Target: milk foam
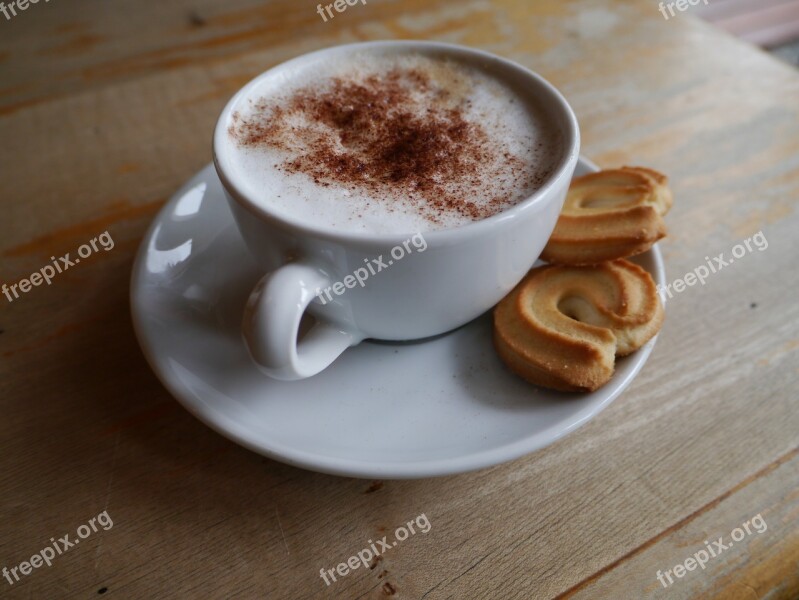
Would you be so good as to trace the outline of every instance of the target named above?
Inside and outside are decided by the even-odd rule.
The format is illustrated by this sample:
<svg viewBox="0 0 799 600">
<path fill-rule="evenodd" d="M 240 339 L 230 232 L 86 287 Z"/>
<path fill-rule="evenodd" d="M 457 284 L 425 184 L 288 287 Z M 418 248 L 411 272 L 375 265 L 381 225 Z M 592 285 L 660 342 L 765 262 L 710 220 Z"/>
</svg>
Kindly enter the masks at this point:
<svg viewBox="0 0 799 600">
<path fill-rule="evenodd" d="M 420 55 L 383 55 L 363 54 L 334 63 L 325 59 L 291 72 L 265 78 L 235 106 L 230 132 L 233 170 L 246 192 L 269 210 L 292 221 L 333 230 L 396 234 L 458 227 L 505 209 L 525 199 L 544 183 L 561 155 L 559 132 L 550 122 L 545 111 L 498 79 L 474 66 Z M 286 129 L 294 127 L 338 140 L 341 134 L 308 114 L 272 113 L 275 107 L 286 106 L 297 93 L 322 93 L 331 86 L 336 78 L 351 83 L 364 83 L 371 77 L 384 77 L 391 72 L 424 74 L 434 84 L 426 90 L 409 79 L 404 87 L 412 100 L 413 111 L 423 116 L 430 105 L 442 110 L 457 107 L 466 122 L 480 128 L 485 134 L 485 150 L 478 164 L 445 180 L 434 173 L 431 178 L 437 192 L 430 194 L 416 193 L 414 186 L 399 188 L 395 182 L 370 179 L 367 185 L 318 178 L 315 174 L 285 167 L 293 160 L 315 150 L 315 138 L 301 135 L 289 137 L 287 143 L 242 143 L 234 137 L 241 124 L 257 124 L 256 132 L 266 131 L 282 118 Z M 457 210 L 430 209 L 427 204 L 443 194 L 470 202 L 475 208 L 470 215 Z M 347 149 L 336 140 L 335 148 Z M 440 89 L 448 90 L 443 98 Z"/>
</svg>

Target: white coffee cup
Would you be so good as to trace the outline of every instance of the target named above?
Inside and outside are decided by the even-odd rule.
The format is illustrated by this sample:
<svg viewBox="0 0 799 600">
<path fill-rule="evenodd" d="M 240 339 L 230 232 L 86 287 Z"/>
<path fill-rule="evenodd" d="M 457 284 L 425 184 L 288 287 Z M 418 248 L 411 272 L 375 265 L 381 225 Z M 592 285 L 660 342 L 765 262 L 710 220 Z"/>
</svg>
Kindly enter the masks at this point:
<svg viewBox="0 0 799 600">
<path fill-rule="evenodd" d="M 387 340 L 411 340 L 444 333 L 465 324 L 491 308 L 519 282 L 539 256 L 555 226 L 578 158 L 580 141 L 577 119 L 563 96 L 542 77 L 520 65 L 486 52 L 461 46 L 427 41 L 379 41 L 338 46 L 303 55 L 266 71 L 246 85 L 228 103 L 218 120 L 213 141 L 214 163 L 245 244 L 266 273 L 253 290 L 246 307 L 241 329 L 250 354 L 261 369 L 272 377 L 285 380 L 303 379 L 324 370 L 345 350 L 367 338 Z M 235 105 L 264 78 L 286 76 L 309 61 L 346 59 L 355 52 L 411 52 L 437 57 L 451 57 L 497 73 L 520 89 L 526 90 L 555 118 L 564 138 L 557 148 L 561 155 L 550 178 L 528 198 L 495 215 L 460 227 L 423 232 L 424 250 L 407 244 L 413 232 L 401 235 L 347 232 L 294 220 L 269 209 L 269 203 L 252 197 L 237 178 L 228 130 Z M 370 276 L 365 285 L 355 285 L 321 303 L 317 292 L 346 280 L 347 276 L 381 256 L 387 266 L 393 248 L 404 246 L 406 253 L 387 268 Z M 298 343 L 300 322 L 306 310 L 317 321 Z"/>
</svg>

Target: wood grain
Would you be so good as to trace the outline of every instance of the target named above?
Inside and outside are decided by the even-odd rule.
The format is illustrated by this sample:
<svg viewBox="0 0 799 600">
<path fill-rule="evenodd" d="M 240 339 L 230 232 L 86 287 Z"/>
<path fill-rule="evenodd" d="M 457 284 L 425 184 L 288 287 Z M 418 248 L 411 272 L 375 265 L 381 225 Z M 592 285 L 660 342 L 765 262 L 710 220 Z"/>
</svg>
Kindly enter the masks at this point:
<svg viewBox="0 0 799 600">
<path fill-rule="evenodd" d="M 0 576 L 3 597 L 350 598 L 795 598 L 799 593 L 799 271 L 796 266 L 799 186 L 799 74 L 787 66 L 685 14 L 665 22 L 652 2 L 481 0 L 463 2 L 369 0 L 323 24 L 311 2 L 237 0 L 153 3 L 50 0 L 0 23 L 0 208 L 0 282 L 12 283 L 108 229 L 116 244 L 11 303 L 0 297 L 0 566 L 13 567 L 106 509 L 115 523 L 11 586 Z M 528 65 L 552 80 L 569 98 L 582 125 L 583 153 L 605 166 L 643 164 L 669 173 L 676 198 L 664 247 L 668 277 L 673 280 L 762 230 L 769 247 L 751 253 L 667 302 L 667 320 L 651 360 L 629 390 L 589 424 L 541 452 L 477 473 L 431 480 L 372 482 L 332 477 L 288 467 L 248 452 L 209 430 L 180 408 L 150 372 L 133 337 L 127 298 L 132 256 L 152 216 L 184 180 L 210 160 L 210 131 L 226 99 L 245 81 L 272 64 L 312 49 L 348 41 L 381 38 L 431 38 L 482 47 Z M 393 548 L 371 569 L 360 569 L 327 587 L 320 574 L 423 512 L 433 527 Z M 769 527 L 663 590 L 655 576 L 760 513 Z"/>
</svg>

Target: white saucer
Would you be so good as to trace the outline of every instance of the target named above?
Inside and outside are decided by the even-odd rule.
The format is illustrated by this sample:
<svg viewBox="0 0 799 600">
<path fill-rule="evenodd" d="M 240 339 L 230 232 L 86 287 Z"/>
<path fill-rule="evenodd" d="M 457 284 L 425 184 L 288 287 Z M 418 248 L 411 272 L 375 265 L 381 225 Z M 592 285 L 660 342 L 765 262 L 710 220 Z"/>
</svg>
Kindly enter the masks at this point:
<svg viewBox="0 0 799 600">
<path fill-rule="evenodd" d="M 620 360 L 611 382 L 592 394 L 564 394 L 536 388 L 508 372 L 493 351 L 489 313 L 451 333 L 419 343 L 364 342 L 346 351 L 329 369 L 309 379 L 292 382 L 274 381 L 260 372 L 248 356 L 239 329 L 245 299 L 261 275 L 246 250 L 234 224 L 212 164 L 192 178 L 161 210 L 143 240 L 132 272 L 131 298 L 134 327 L 145 356 L 164 385 L 189 411 L 212 428 L 245 447 L 276 460 L 308 469 L 339 475 L 380 479 L 429 477 L 468 471 L 501 463 L 542 448 L 587 422 L 627 388 L 653 349 L 654 339 L 633 355 Z M 636 259 L 661 284 L 665 283 L 663 262 L 657 246 Z M 597 169 L 581 158 L 576 175 Z"/>
</svg>

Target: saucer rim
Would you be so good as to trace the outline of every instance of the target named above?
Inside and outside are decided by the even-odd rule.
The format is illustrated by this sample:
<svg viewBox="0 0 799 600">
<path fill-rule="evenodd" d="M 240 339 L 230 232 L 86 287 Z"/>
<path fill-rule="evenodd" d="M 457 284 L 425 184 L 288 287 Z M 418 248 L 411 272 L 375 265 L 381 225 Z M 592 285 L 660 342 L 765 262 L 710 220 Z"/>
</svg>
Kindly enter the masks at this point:
<svg viewBox="0 0 799 600">
<path fill-rule="evenodd" d="M 150 367 L 164 387 L 187 411 L 213 430 L 249 450 L 282 463 L 308 470 L 339 476 L 369 479 L 413 479 L 445 476 L 478 470 L 511 461 L 541 449 L 568 435 L 595 417 L 628 388 L 646 363 L 656 344 L 657 335 L 629 357 L 635 361 L 630 370 L 600 402 L 584 407 L 548 428 L 516 441 L 485 450 L 442 459 L 393 462 L 382 460 L 378 462 L 326 456 L 302 450 L 266 439 L 254 440 L 252 435 L 246 435 L 247 429 L 221 411 L 212 407 L 186 387 L 171 370 L 161 365 L 164 359 L 153 345 L 147 330 L 145 301 L 137 295 L 147 274 L 144 268 L 149 242 L 159 225 L 172 210 L 174 203 L 184 190 L 209 176 L 217 177 L 213 163 L 209 163 L 184 183 L 156 215 L 142 238 L 132 269 L 130 284 L 130 306 L 135 336 Z M 661 251 L 656 243 L 650 250 L 656 284 L 665 286 L 665 269 Z M 599 170 L 598 166 L 581 155 L 578 159 L 578 166 L 592 171 Z"/>
</svg>

